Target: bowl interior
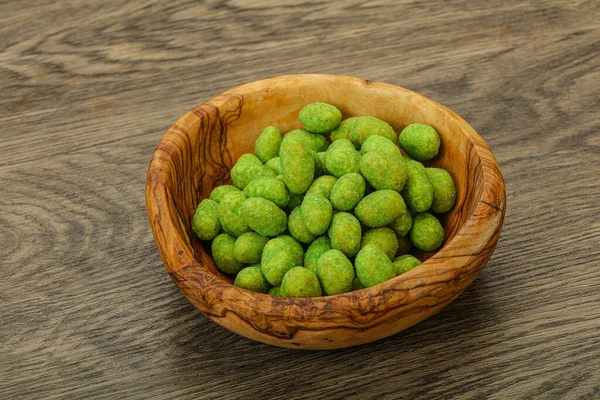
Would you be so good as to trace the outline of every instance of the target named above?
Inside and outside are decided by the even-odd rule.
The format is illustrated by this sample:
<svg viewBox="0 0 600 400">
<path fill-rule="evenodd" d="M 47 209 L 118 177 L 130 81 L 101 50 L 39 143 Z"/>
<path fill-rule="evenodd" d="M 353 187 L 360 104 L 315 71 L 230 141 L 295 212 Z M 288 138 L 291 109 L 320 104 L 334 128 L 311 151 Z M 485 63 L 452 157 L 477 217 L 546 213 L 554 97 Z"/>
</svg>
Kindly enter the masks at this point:
<svg viewBox="0 0 600 400">
<path fill-rule="evenodd" d="M 445 244 L 449 242 L 468 219 L 477 203 L 483 186 L 476 184 L 482 175 L 482 164 L 470 153 L 475 150 L 471 139 L 454 119 L 448 117 L 449 111 L 428 99 L 409 91 L 394 86 L 366 81 L 354 78 L 328 80 L 322 76 L 303 76 L 281 82 L 261 81 L 239 87 L 195 108 L 192 112 L 196 121 L 188 127 L 174 125 L 171 130 L 185 137 L 185 143 L 190 148 L 170 153 L 171 162 L 177 164 L 171 171 L 174 175 L 167 181 L 178 215 L 174 216 L 187 237 L 180 237 L 181 243 L 188 243 L 199 265 L 221 279 L 231 283 L 232 278 L 221 273 L 216 267 L 210 255 L 210 243 L 197 240 L 191 230 L 191 221 L 196 205 L 204 198 L 208 197 L 215 186 L 230 183 L 229 171 L 239 157 L 245 153 L 253 152 L 255 140 L 266 126 L 273 125 L 283 133 L 301 126 L 297 117 L 299 110 L 308 103 L 319 101 L 331 103 L 340 109 L 344 118 L 365 115 L 375 116 L 389 123 L 398 134 L 408 124 L 417 122 L 432 125 L 440 135 L 442 143 L 439 154 L 429 165 L 445 168 L 452 176 L 457 186 L 457 199 L 453 209 L 441 217 L 446 233 Z M 419 253 L 418 257 L 423 261 L 429 258 L 433 253 Z"/>
</svg>

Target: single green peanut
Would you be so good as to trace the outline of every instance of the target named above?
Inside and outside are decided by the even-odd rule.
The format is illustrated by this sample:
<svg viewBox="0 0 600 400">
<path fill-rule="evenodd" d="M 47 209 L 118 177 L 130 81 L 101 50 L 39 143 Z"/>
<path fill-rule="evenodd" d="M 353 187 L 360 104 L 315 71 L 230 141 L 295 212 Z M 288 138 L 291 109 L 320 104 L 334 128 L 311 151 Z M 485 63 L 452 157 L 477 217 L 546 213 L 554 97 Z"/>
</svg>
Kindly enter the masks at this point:
<svg viewBox="0 0 600 400">
<path fill-rule="evenodd" d="M 241 191 L 232 191 L 224 195 L 218 207 L 218 215 L 219 221 L 224 232 L 237 237 L 246 232 L 250 231 L 250 229 L 245 221 L 242 209 L 243 204 L 247 198 Z"/>
<path fill-rule="evenodd" d="M 304 256 L 304 266 L 316 274 L 317 268 L 317 263 L 320 257 L 327 251 L 331 250 L 331 245 L 329 237 L 319 237 L 311 243 L 306 252 Z"/>
<path fill-rule="evenodd" d="M 405 254 L 398 257 L 394 260 L 393 265 L 396 275 L 399 275 L 408 271 L 412 269 L 421 264 L 421 261 L 409 254 Z"/>
<path fill-rule="evenodd" d="M 360 168 L 360 155 L 354 148 L 354 147 L 350 141 L 346 139 L 339 139 L 332 143 L 327 150 L 325 162 L 326 168 L 330 173 L 338 178 L 348 173 L 359 172 Z"/>
<path fill-rule="evenodd" d="M 210 195 L 210 199 L 216 201 L 214 202 L 220 203 L 222 199 L 227 193 L 232 192 L 240 192 L 240 189 L 232 185 L 220 185 L 222 186 L 218 186 L 213 189 Z"/>
<path fill-rule="evenodd" d="M 340 251 L 348 257 L 354 256 L 360 250 L 361 236 L 362 232 L 360 222 L 352 214 L 345 212 L 339 212 L 333 216 L 332 222 L 328 233 L 331 243 L 331 247 Z"/>
<path fill-rule="evenodd" d="M 286 137 L 283 140 L 280 149 L 281 168 L 284 181 L 290 192 L 291 193 L 300 194 L 305 192 L 310 186 L 313 180 L 315 169 L 314 160 L 311 151 L 302 139 L 296 136 Z"/>
<path fill-rule="evenodd" d="M 274 286 L 278 286 L 280 285 L 285 274 L 296 265 L 290 244 L 284 239 L 278 237 L 268 241 L 263 250 L 261 261 L 261 269 L 265 277 L 270 284 Z"/>
<path fill-rule="evenodd" d="M 275 297 L 281 297 L 280 291 L 280 287 L 279 286 L 275 286 L 270 289 L 269 288 L 268 294 Z"/>
<path fill-rule="evenodd" d="M 269 167 L 270 168 L 278 175 L 282 174 L 281 173 L 281 166 L 280 157 L 278 156 L 274 158 L 273 158 L 266 162 L 265 166 Z"/>
<path fill-rule="evenodd" d="M 400 215 L 400 216 L 389 224 L 390 228 L 396 233 L 398 237 L 402 238 L 406 236 L 410 230 L 412 226 L 412 217 L 409 211 L 405 209 Z"/>
<path fill-rule="evenodd" d="M 395 157 L 388 154 L 376 152 L 367 152 L 363 154 L 360 163 L 360 171 L 367 181 L 377 190 L 388 189 L 399 191 L 404 187 L 407 179 L 407 165 L 401 157 Z"/>
<path fill-rule="evenodd" d="M 447 212 L 453 207 L 456 197 L 456 188 L 453 180 L 450 174 L 445 170 L 441 168 L 425 168 L 430 183 L 432 184 L 433 190 L 433 201 L 431 207 L 432 211 L 439 214 Z"/>
<path fill-rule="evenodd" d="M 261 178 L 257 178 L 251 181 L 245 188 L 243 192 L 248 198 L 255 197 L 263 198 L 271 201 L 279 207 L 285 207 L 288 203 L 290 199 L 290 194 L 284 182 L 280 179 L 276 177 L 263 177 Z"/>
<path fill-rule="evenodd" d="M 284 211 L 279 208 L 276 204 L 268 200 L 258 197 L 254 197 L 246 199 L 242 206 L 242 210 L 245 222 L 251 229 L 263 236 L 272 237 L 282 234 L 286 230 L 287 224 L 287 217 Z"/>
<path fill-rule="evenodd" d="M 303 267 L 294 267 L 286 273 L 281 283 L 280 292 L 280 296 L 291 297 L 317 297 L 322 295 L 321 288 L 317 276 L 311 271 Z"/>
<path fill-rule="evenodd" d="M 263 130 L 263 131 L 256 140 L 254 152 L 256 156 L 260 159 L 262 163 L 265 163 L 279 155 L 279 150 L 282 140 L 281 134 L 278 129 L 272 126 L 269 126 Z"/>
<path fill-rule="evenodd" d="M 218 216 L 218 203 L 210 199 L 203 199 L 197 207 L 192 220 L 192 229 L 198 238 L 202 240 L 212 240 L 221 231 L 221 227 Z"/>
<path fill-rule="evenodd" d="M 435 157 L 438 153 L 440 145 L 440 137 L 434 128 L 428 125 L 424 124 L 413 123 L 405 127 L 402 131 L 399 139 L 400 145 L 407 154 L 414 159 L 420 161 L 429 160 Z"/>
<path fill-rule="evenodd" d="M 364 197 L 357 205 L 354 212 L 357 218 L 365 225 L 372 228 L 384 226 L 389 224 L 401 215 L 406 208 L 404 201 L 398 192 L 388 189 L 383 190 L 378 190 Z"/>
<path fill-rule="evenodd" d="M 386 137 L 395 144 L 397 141 L 397 135 L 391 126 L 386 122 L 375 117 L 369 116 L 358 116 L 349 118 L 343 121 L 337 129 L 331 133 L 332 142 L 343 138 L 348 139 L 352 142 L 356 149 L 360 149 L 361 146 L 369 137 L 374 135 Z"/>
<path fill-rule="evenodd" d="M 290 214 L 288 220 L 288 229 L 291 236 L 297 240 L 302 243 L 311 243 L 316 237 L 316 235 L 311 233 L 307 228 L 302 220 L 302 216 L 301 207 L 296 207 Z"/>
<path fill-rule="evenodd" d="M 328 199 L 330 199 L 330 195 L 332 188 L 336 182 L 337 178 L 333 176 L 329 175 L 323 175 L 314 180 L 310 187 L 306 192 L 306 196 L 314 194 L 319 194 Z"/>
<path fill-rule="evenodd" d="M 259 263 L 261 259 L 263 249 L 269 239 L 254 232 L 247 232 L 240 235 L 236 240 L 234 246 L 234 255 L 235 259 L 242 263 L 251 264 Z"/>
<path fill-rule="evenodd" d="M 263 274 L 260 266 L 250 266 L 242 269 L 237 275 L 234 282 L 234 285 L 247 290 L 254 291 L 252 292 L 267 293 L 269 290 L 270 286 Z"/>
<path fill-rule="evenodd" d="M 315 235 L 320 235 L 327 231 L 331 222 L 333 209 L 331 203 L 323 196 L 316 194 L 304 197 L 300 208 L 301 212 L 302 222 L 309 232 Z"/>
<path fill-rule="evenodd" d="M 369 244 L 374 244 L 381 248 L 391 261 L 396 254 L 398 247 L 398 240 L 395 233 L 391 228 L 387 227 L 381 227 L 379 228 L 374 228 L 370 229 L 364 233 L 362 239 L 361 244 L 361 248 L 363 248 Z"/>
<path fill-rule="evenodd" d="M 290 199 L 288 203 L 284 209 L 287 213 L 289 213 L 295 209 L 295 208 L 300 206 L 305 196 L 305 194 L 298 194 L 290 193 Z"/>
<path fill-rule="evenodd" d="M 442 245 L 444 238 L 444 230 L 441 224 L 436 217 L 429 213 L 417 213 L 413 220 L 413 226 L 410 232 L 410 239 L 413 245 L 417 248 L 426 251 L 433 251 L 437 249 Z"/>
<path fill-rule="evenodd" d="M 368 137 L 364 142 L 361 147 L 361 154 L 365 155 L 364 154 L 368 152 L 373 151 L 380 153 L 384 153 L 389 155 L 395 158 L 402 158 L 402 154 L 399 148 L 396 144 L 386 137 L 377 135 L 373 135 Z"/>
<path fill-rule="evenodd" d="M 386 281 L 396 276 L 393 266 L 391 261 L 381 248 L 373 244 L 368 244 L 358 252 L 355 262 L 356 273 L 363 285 L 367 288 L 371 287 Z"/>
<path fill-rule="evenodd" d="M 252 180 L 261 177 L 274 177 L 276 176 L 275 172 L 268 167 L 263 165 L 259 166 L 253 164 L 247 163 L 237 163 L 232 169 L 230 173 L 232 181 L 241 189 L 244 189 Z"/>
<path fill-rule="evenodd" d="M 342 117 L 341 112 L 333 105 L 321 102 L 315 102 L 307 105 L 300 110 L 298 118 L 304 127 L 311 132 L 324 133 L 329 132 L 336 128 L 340 124 Z"/>
<path fill-rule="evenodd" d="M 234 246 L 236 238 L 226 233 L 221 233 L 214 238 L 211 244 L 212 255 L 216 265 L 221 271 L 227 274 L 237 274 L 244 266 L 244 264 L 236 260 L 234 256 Z"/>
<path fill-rule="evenodd" d="M 408 171 L 408 178 L 402 193 L 407 205 L 413 210 L 417 212 L 423 212 L 427 210 L 431 207 L 433 200 L 433 187 L 428 178 L 425 167 L 419 161 L 410 161 L 407 163 Z"/>
<path fill-rule="evenodd" d="M 408 235 L 407 237 L 398 237 L 398 249 L 396 255 L 397 256 L 408 254 L 411 251 L 412 247 L 412 243 Z"/>
<path fill-rule="evenodd" d="M 290 245 L 291 253 L 293 257 L 295 266 L 304 266 L 304 250 L 301 244 L 295 239 L 291 236 L 287 235 L 281 235 L 277 237 L 285 241 Z"/>
<path fill-rule="evenodd" d="M 324 162 L 323 161 L 318 155 L 318 153 L 314 152 L 312 152 L 313 157 L 315 165 L 314 179 L 315 179 L 327 173 Z"/>
<path fill-rule="evenodd" d="M 355 207 L 364 196 L 366 184 L 364 178 L 360 174 L 353 172 L 344 175 L 335 182 L 330 192 L 330 199 L 331 203 L 336 210 L 348 211 Z"/>
<path fill-rule="evenodd" d="M 326 150 L 329 144 L 329 141 L 326 136 L 316 133 L 312 133 L 302 129 L 295 129 L 289 132 L 283 137 L 290 137 L 294 136 L 299 138 L 303 140 L 309 149 L 315 152 L 321 152 Z"/>
<path fill-rule="evenodd" d="M 246 153 L 239 157 L 239 158 L 237 162 L 236 163 L 244 164 L 248 164 L 260 166 L 263 165 L 262 161 L 254 154 L 250 153 Z"/>
<path fill-rule="evenodd" d="M 353 279 L 352 290 L 352 291 L 365 289 L 364 285 L 363 285 L 358 277 L 355 277 L 354 281 Z"/>
<path fill-rule="evenodd" d="M 350 260 L 339 250 L 333 249 L 323 254 L 318 260 L 317 265 L 317 276 L 322 287 L 327 295 L 332 295 L 344 293 L 351 290 L 353 281 L 355 277 L 354 268 Z"/>
<path fill-rule="evenodd" d="M 350 140 L 350 133 L 354 125 L 355 121 L 355 116 L 342 121 L 339 126 L 335 129 L 331 131 L 330 137 L 332 142 L 341 139 L 345 139 Z"/>
</svg>

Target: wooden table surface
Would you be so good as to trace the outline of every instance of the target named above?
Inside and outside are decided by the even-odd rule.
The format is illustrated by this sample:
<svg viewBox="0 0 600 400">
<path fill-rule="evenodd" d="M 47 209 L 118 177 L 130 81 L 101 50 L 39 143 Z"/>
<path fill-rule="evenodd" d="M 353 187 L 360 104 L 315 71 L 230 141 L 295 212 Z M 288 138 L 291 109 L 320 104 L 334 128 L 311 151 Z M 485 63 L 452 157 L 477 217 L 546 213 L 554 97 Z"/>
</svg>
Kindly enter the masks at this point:
<svg viewBox="0 0 600 400">
<path fill-rule="evenodd" d="M 0 1 L 0 335 L 0 398 L 128 398 L 211 399 L 300 398 L 304 399 L 429 398 L 600 398 L 600 4 L 596 1 L 370 1 L 160 1 L 26 1 Z M 446 310 L 404 332 L 372 344 L 337 351 L 303 352 L 272 347 L 244 339 L 207 320 L 180 294 L 164 270 L 147 221 L 144 200 L 145 174 L 153 151 L 165 130 L 186 111 L 235 85 L 276 75 L 309 72 L 358 76 L 402 86 L 429 96 L 463 116 L 489 144 L 503 170 L 507 191 L 507 217 L 498 247 L 480 277 Z"/>
</svg>

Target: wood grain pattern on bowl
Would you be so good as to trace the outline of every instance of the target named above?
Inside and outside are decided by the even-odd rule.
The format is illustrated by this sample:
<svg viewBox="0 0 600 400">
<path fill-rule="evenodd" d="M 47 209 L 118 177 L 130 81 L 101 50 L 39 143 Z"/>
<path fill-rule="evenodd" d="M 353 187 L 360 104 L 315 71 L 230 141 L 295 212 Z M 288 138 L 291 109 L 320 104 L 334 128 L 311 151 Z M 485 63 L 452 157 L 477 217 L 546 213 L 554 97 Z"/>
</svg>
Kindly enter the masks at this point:
<svg viewBox="0 0 600 400">
<path fill-rule="evenodd" d="M 394 334 L 427 318 L 447 306 L 478 276 L 496 246 L 505 213 L 505 189 L 501 173 L 491 152 L 479 135 L 459 116 L 424 96 L 392 85 L 350 77 L 327 75 L 289 75 L 255 82 L 237 87 L 195 108 L 176 122 L 162 138 L 153 156 L 147 176 L 146 199 L 149 220 L 163 262 L 172 279 L 193 305 L 212 320 L 245 337 L 278 346 L 307 349 L 326 349 L 346 347 L 369 342 Z M 435 254 L 422 254 L 423 264 L 407 273 L 371 288 L 339 295 L 305 299 L 276 297 L 247 291 L 232 285 L 232 279 L 217 269 L 210 255 L 210 244 L 197 240 L 191 230 L 191 219 L 196 206 L 216 186 L 230 182 L 229 169 L 242 154 L 253 151 L 254 141 L 265 126 L 275 125 L 283 132 L 300 127 L 296 114 L 305 104 L 321 100 L 336 105 L 345 116 L 372 115 L 387 121 L 398 133 L 410 122 L 430 123 L 439 133 L 442 141 L 440 153 L 431 164 L 449 170 L 457 185 L 457 198 L 455 208 L 441 218 L 447 233 L 444 244 Z"/>
</svg>

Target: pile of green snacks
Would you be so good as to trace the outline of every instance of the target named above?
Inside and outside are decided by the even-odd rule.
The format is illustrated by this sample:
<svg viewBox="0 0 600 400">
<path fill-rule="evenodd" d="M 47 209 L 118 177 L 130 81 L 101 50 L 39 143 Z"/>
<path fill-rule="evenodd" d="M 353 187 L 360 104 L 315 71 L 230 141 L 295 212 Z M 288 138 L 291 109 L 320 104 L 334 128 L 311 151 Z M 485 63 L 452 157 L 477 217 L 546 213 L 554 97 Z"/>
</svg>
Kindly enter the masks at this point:
<svg viewBox="0 0 600 400">
<path fill-rule="evenodd" d="M 374 286 L 418 266 L 421 262 L 409 253 L 413 247 L 425 251 L 434 251 L 440 247 L 444 239 L 444 229 L 435 215 L 447 212 L 453 207 L 456 195 L 455 185 L 448 171 L 438 168 L 427 168 L 420 162 L 432 159 L 438 154 L 441 140 L 433 127 L 422 124 L 410 124 L 398 135 L 386 121 L 370 116 L 351 117 L 342 121 L 342 114 L 335 106 L 319 102 L 306 105 L 299 113 L 299 119 L 305 129 L 295 129 L 282 136 L 277 128 L 268 126 L 256 140 L 254 154 L 245 154 L 239 158 L 229 173 L 234 184 L 215 187 L 210 196 L 199 204 L 193 218 L 192 229 L 200 240 L 212 240 L 212 254 L 217 267 L 226 274 L 236 275 L 234 285 L 245 289 L 277 296 L 308 297 L 338 294 Z"/>
</svg>

